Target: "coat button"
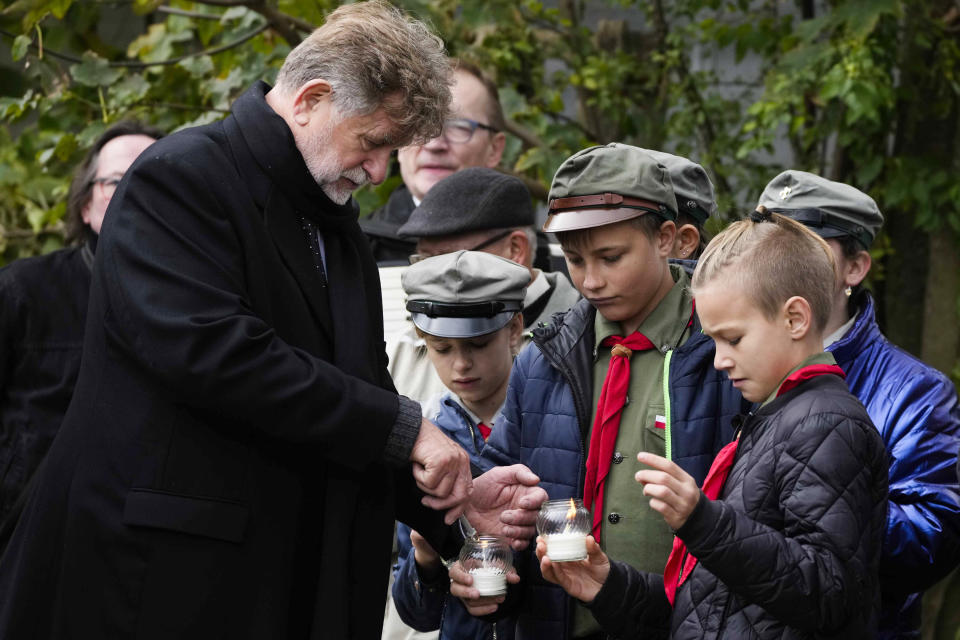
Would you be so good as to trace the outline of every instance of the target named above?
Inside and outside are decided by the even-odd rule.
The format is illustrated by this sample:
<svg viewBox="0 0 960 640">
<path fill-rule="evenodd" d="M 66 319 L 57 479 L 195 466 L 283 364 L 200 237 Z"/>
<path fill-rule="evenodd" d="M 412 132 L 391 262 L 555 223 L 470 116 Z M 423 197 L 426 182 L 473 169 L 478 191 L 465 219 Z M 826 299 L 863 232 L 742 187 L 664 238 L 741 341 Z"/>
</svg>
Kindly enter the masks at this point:
<svg viewBox="0 0 960 640">
<path fill-rule="evenodd" d="M 615 512 L 611 512 L 608 516 L 608 521 L 612 524 L 616 524 L 620 521 L 621 517 L 621 515 Z"/>
<path fill-rule="evenodd" d="M 615 452 L 613 456 L 612 461 L 614 464 L 620 464 L 622 463 L 624 459 L 623 455 L 619 452 Z"/>
</svg>

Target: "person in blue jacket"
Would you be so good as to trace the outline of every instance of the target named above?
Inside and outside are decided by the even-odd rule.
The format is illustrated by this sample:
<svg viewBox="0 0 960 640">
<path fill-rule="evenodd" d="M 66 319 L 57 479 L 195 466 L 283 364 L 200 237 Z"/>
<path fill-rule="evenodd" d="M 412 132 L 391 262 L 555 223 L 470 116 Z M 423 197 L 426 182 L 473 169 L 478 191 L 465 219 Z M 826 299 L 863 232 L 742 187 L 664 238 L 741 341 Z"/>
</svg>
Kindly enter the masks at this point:
<svg viewBox="0 0 960 640">
<path fill-rule="evenodd" d="M 762 192 L 758 205 L 800 221 L 824 238 L 833 250 L 840 271 L 833 312 L 825 332 L 824 345 L 844 371 L 851 391 L 864 405 L 884 441 L 889 459 L 889 506 L 880 567 L 882 605 L 879 638 L 919 638 L 922 592 L 947 575 L 960 563 L 960 492 L 955 466 L 960 438 L 960 407 L 954 386 L 943 374 L 890 343 L 880 331 L 875 318 L 873 297 L 862 285 L 871 265 L 870 246 L 884 219 L 873 199 L 855 188 L 806 172 L 791 170 L 776 176 Z"/>
<path fill-rule="evenodd" d="M 634 476 L 637 451 L 652 452 L 674 461 L 701 484 L 717 452 L 734 438 L 733 418 L 750 406 L 724 375 L 713 368 L 714 345 L 702 332 L 689 289 L 689 271 L 668 260 L 675 243 L 678 201 L 668 168 L 643 149 L 616 143 L 582 150 L 566 160 L 557 171 L 550 190 L 549 216 L 544 230 L 557 233 L 572 280 L 585 299 L 533 332 L 533 344 L 526 346 L 513 364 L 503 416 L 484 448 L 482 458 L 496 465 L 523 463 L 536 473 L 551 499 L 583 498 L 593 520 L 593 534 L 611 556 L 647 571 L 663 571 L 673 543 L 673 533 L 661 518 L 653 518 Z M 515 559 L 521 583 L 510 588 L 504 603 L 480 600 L 469 579 L 451 568 L 451 592 L 462 597 L 473 615 L 515 616 L 517 638 L 600 638 L 601 630 L 593 616 L 557 586 L 544 581 L 532 549 Z"/>
<path fill-rule="evenodd" d="M 486 440 L 498 426 L 513 359 L 522 342 L 523 325 L 522 310 L 526 287 L 530 281 L 529 269 L 504 258 L 483 252 L 462 250 L 428 258 L 414 264 L 403 274 L 402 284 L 407 296 L 407 308 L 418 334 L 425 340 L 429 359 L 447 389 L 424 406 L 424 415 L 467 452 L 474 467 L 483 466 L 480 455 Z M 448 594 L 449 580 L 440 557 L 419 534 L 403 524 L 398 524 L 398 563 L 395 570 L 392 594 L 397 611 L 404 623 L 419 631 L 439 630 L 441 640 L 510 640 L 512 623 L 480 620 L 469 615 L 459 600 Z"/>
</svg>

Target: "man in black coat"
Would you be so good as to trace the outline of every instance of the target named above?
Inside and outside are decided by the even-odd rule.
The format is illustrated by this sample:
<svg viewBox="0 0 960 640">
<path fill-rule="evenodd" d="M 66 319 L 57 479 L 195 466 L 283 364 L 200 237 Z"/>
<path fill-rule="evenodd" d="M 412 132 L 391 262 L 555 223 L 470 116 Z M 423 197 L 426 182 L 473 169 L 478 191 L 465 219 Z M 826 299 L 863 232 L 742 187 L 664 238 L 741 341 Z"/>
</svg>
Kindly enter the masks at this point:
<svg viewBox="0 0 960 640">
<path fill-rule="evenodd" d="M 5 532 L 13 523 L 21 494 L 49 447 L 60 426 L 70 401 L 79 370 L 92 267 L 97 240 L 107 206 L 120 179 L 139 154 L 163 134 L 158 130 L 133 121 L 124 121 L 109 127 L 96 141 L 76 169 L 67 197 L 66 225 L 72 246 L 43 255 L 17 260 L 0 270 L 0 517 Z"/>
<path fill-rule="evenodd" d="M 377 1 L 343 6 L 287 57 L 274 89 L 260 82 L 237 100 L 225 121 L 177 133 L 155 144 L 130 168 L 110 206 L 96 258 L 82 364 L 75 397 L 0 566 L 0 638 L 379 638 L 393 519 L 398 518 L 419 529 L 449 558 L 457 542 L 444 523 L 458 516 L 471 489 L 469 465 L 461 449 L 420 416 L 419 404 L 397 395 L 386 372 L 377 271 L 349 195 L 360 183 L 382 181 L 392 148 L 439 132 L 449 100 L 448 73 L 441 42 L 424 25 Z M 479 482 L 472 496 L 488 506 L 523 492 Z M 472 523 L 489 530 L 483 513 L 469 512 Z"/>
</svg>

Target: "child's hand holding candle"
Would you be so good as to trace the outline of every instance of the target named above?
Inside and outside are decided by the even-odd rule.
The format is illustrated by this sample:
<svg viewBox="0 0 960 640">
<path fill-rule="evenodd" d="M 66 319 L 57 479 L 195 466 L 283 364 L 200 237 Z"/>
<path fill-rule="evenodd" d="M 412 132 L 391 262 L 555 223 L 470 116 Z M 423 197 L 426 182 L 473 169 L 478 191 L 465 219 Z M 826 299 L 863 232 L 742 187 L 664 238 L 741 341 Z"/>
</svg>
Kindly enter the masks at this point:
<svg viewBox="0 0 960 640">
<path fill-rule="evenodd" d="M 553 562 L 566 562 L 584 560 L 587 556 L 585 542 L 590 530 L 590 514 L 583 506 L 581 500 L 569 499 L 547 501 L 542 505 L 537 523 L 538 532 L 545 542 L 547 555 Z"/>
<path fill-rule="evenodd" d="M 543 536 L 538 536 L 537 541 L 536 554 L 539 561 L 542 575 L 547 581 L 560 585 L 569 595 L 587 603 L 592 602 L 608 577 L 610 569 L 610 561 L 592 536 L 586 536 L 586 546 L 587 558 L 578 562 L 560 562 L 552 561 L 552 557 L 547 555 L 548 546 Z"/>
</svg>

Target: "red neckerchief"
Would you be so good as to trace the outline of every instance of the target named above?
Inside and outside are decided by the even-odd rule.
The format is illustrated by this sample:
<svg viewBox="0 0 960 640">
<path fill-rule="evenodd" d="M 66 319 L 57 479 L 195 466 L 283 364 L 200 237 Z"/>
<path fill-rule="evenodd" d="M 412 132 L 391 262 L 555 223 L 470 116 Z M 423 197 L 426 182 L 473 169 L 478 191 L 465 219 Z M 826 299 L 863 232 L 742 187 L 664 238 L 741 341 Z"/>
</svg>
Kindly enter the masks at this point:
<svg viewBox="0 0 960 640">
<path fill-rule="evenodd" d="M 630 379 L 630 358 L 633 352 L 654 349 L 653 343 L 641 333 L 635 332 L 626 338 L 611 336 L 604 339 L 602 345 L 612 347 L 610 364 L 601 391 L 597 409 L 597 416 L 591 435 L 588 452 L 584 489 L 584 506 L 593 513 L 592 535 L 599 543 L 602 519 L 605 482 L 611 464 Z"/>
<path fill-rule="evenodd" d="M 488 426 L 482 422 L 479 422 L 477 426 L 485 442 L 488 439 L 492 431 L 491 427 Z"/>
<path fill-rule="evenodd" d="M 697 564 L 697 558 L 688 553 L 686 546 L 679 537 L 675 536 L 672 549 L 664 571 L 664 584 L 666 595 L 672 607 L 676 593 Z M 735 440 L 721 449 L 713 462 L 702 487 L 703 494 L 710 500 L 715 500 L 719 495 L 735 459 L 738 439 Z M 778 388 L 777 397 L 796 387 L 802 382 L 821 375 L 837 375 L 845 379 L 845 373 L 838 365 L 815 364 L 802 367 L 787 377 Z"/>
</svg>

